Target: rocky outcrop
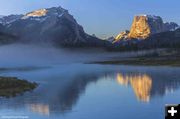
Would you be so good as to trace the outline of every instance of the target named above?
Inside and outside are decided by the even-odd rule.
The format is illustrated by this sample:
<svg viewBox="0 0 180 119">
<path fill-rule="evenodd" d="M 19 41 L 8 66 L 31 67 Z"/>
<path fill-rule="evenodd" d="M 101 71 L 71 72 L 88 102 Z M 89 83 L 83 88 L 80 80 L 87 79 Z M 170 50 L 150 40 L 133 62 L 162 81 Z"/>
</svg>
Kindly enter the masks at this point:
<svg viewBox="0 0 180 119">
<path fill-rule="evenodd" d="M 145 39 L 149 37 L 149 36 L 154 34 L 163 32 L 168 31 L 175 30 L 178 26 L 177 24 L 172 22 L 170 23 L 164 23 L 161 17 L 157 16 L 145 15 L 141 15 L 139 16 L 135 16 L 130 32 L 128 37 L 130 38 L 141 39 Z"/>
<path fill-rule="evenodd" d="M 149 24 L 148 22 L 148 18 L 145 16 L 135 16 L 131 29 L 129 34 L 128 35 L 129 38 L 133 38 L 144 39 L 148 37 L 151 33 L 151 29 Z M 161 26 L 160 24 L 159 26 Z"/>
<path fill-rule="evenodd" d="M 168 31 L 172 31 L 176 30 L 179 26 L 175 23 L 173 22 L 167 23 L 169 22 L 165 23 L 164 23 L 161 17 L 157 16 L 149 15 L 137 15 L 139 16 L 135 16 L 133 21 L 132 26 L 129 33 L 127 32 L 123 32 L 119 34 L 116 38 L 114 42 L 118 42 L 122 40 L 133 39 L 138 39 L 143 40 L 149 37 L 154 34 L 160 33 Z"/>
<path fill-rule="evenodd" d="M 116 36 L 113 42 L 114 43 L 118 42 L 120 39 L 128 39 L 129 31 L 125 30 L 127 31 L 122 32 Z"/>
</svg>

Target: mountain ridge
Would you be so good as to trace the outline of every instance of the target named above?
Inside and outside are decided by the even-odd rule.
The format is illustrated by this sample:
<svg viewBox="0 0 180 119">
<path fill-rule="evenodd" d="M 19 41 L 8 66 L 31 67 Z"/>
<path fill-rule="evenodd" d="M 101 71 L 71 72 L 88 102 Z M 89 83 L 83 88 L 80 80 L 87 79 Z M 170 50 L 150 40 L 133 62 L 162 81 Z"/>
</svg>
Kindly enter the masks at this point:
<svg viewBox="0 0 180 119">
<path fill-rule="evenodd" d="M 173 36 L 168 36 L 166 43 L 166 46 L 168 46 L 167 43 L 172 44 L 171 42 L 175 40 L 170 40 L 171 37 L 176 39 L 176 43 L 180 42 L 177 39 L 179 36 L 177 37 L 172 34 L 178 34 L 179 25 L 173 22 L 168 22 L 164 23 L 163 19 L 159 16 L 151 15 L 136 15 L 134 18 L 131 29 L 123 32 L 119 34 L 115 37 L 111 37 L 106 40 L 102 40 L 93 35 L 86 34 L 82 26 L 78 24 L 75 18 L 65 9 L 61 7 L 51 7 L 53 8 L 40 9 L 29 12 L 23 15 L 14 15 L 2 16 L 0 19 L 0 37 L 7 38 L 3 36 L 14 36 L 12 37 L 7 37 L 12 41 L 20 43 L 33 43 L 37 44 L 46 43 L 51 44 L 56 46 L 71 47 L 102 47 L 108 49 L 138 49 L 155 48 L 155 46 L 162 47 L 165 42 L 164 40 L 160 38 L 161 34 L 163 39 L 164 35 L 164 31 Z M 4 39 L 1 41 L 6 42 L 6 40 Z M 12 38 L 16 38 L 16 40 L 12 40 Z M 159 40 L 156 41 L 156 39 L 161 39 Z"/>
<path fill-rule="evenodd" d="M 105 41 L 104 41 L 96 37 L 86 34 L 82 26 L 77 23 L 77 22 L 71 14 L 69 14 L 68 10 L 65 9 L 61 7 L 50 7 L 52 8 L 41 9 L 35 10 L 24 15 L 11 15 L 0 18 L 0 24 L 3 25 L 4 29 L 2 32 L 3 32 L 14 35 L 19 37 L 19 42 L 28 43 L 51 43 L 52 45 L 63 46 L 80 47 L 85 46 L 89 46 L 93 47 L 100 46 L 100 47 L 109 42 Z"/>
</svg>

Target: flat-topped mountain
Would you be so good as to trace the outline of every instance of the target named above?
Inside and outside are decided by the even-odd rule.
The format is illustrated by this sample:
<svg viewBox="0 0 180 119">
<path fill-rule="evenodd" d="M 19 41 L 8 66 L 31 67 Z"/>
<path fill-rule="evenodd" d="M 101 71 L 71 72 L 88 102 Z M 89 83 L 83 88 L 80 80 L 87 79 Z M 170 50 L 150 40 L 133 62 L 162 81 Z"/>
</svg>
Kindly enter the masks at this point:
<svg viewBox="0 0 180 119">
<path fill-rule="evenodd" d="M 132 26 L 130 30 L 130 32 L 126 31 L 121 33 L 115 38 L 115 42 L 117 42 L 121 40 L 139 39 L 143 40 L 144 39 L 145 39 L 154 34 L 155 34 L 168 31 L 173 31 L 177 29 L 179 27 L 178 24 L 177 24 L 173 22 L 167 23 L 169 22 L 165 23 L 164 23 L 161 17 L 152 15 L 139 15 L 135 16 L 133 21 Z"/>
<path fill-rule="evenodd" d="M 158 33 L 161 33 L 162 32 L 175 30 L 178 26 L 177 24 L 172 22 L 168 23 L 164 23 L 161 17 L 157 16 L 145 15 L 141 16 L 143 15 L 139 16 L 135 16 L 134 19 L 130 32 L 128 37 L 131 38 L 144 39 L 150 36 L 151 35 Z"/>
<path fill-rule="evenodd" d="M 1 29 L 1 33 L 2 32 L 14 35 L 18 37 L 19 38 L 19 42 L 28 43 L 51 43 L 60 46 L 60 45 L 65 46 L 99 46 L 104 45 L 104 41 L 103 41 L 84 32 L 83 27 L 79 25 L 72 15 L 69 14 L 69 12 L 61 7 L 51 7 L 53 8 L 35 10 L 24 15 L 14 15 L 4 16 L 0 18 L 0 25 L 3 25 L 4 29 Z"/>
</svg>

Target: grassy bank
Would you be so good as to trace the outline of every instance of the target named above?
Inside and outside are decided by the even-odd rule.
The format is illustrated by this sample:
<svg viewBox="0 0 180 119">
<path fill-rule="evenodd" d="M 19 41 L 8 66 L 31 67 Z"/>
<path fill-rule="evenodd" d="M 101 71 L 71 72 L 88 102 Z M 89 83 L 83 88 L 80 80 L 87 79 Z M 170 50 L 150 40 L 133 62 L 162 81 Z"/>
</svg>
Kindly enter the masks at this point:
<svg viewBox="0 0 180 119">
<path fill-rule="evenodd" d="M 13 97 L 23 93 L 27 91 L 30 91 L 34 89 L 38 86 L 38 84 L 29 82 L 25 80 L 21 80 L 15 77 L 0 77 L 0 97 Z"/>
<path fill-rule="evenodd" d="M 115 64 L 130 65 L 140 65 L 155 66 L 180 66 L 180 58 L 151 58 L 153 57 L 149 58 L 140 57 L 138 58 L 129 58 L 117 60 L 113 60 L 101 61 L 92 62 L 90 63 L 97 64 L 110 64 L 117 65 Z"/>
</svg>

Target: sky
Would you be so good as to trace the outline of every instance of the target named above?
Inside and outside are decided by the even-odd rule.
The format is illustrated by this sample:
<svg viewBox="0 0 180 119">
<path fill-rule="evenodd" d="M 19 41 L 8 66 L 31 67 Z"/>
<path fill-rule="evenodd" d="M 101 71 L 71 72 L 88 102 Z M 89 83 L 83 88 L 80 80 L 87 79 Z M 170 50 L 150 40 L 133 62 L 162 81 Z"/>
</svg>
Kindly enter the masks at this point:
<svg viewBox="0 0 180 119">
<path fill-rule="evenodd" d="M 180 6 L 180 1 L 178 0 L 0 0 L 1 4 L 0 5 L 0 15 L 19 14 L 24 14 L 31 11 L 42 8 L 46 8 L 60 6 L 68 10 L 69 10 L 70 14 L 72 14 L 79 24 L 83 26 L 84 30 L 89 34 L 94 34 L 99 37 L 101 38 L 105 38 L 113 36 L 115 36 L 120 32 L 130 29 L 133 19 L 134 16 L 140 14 L 148 14 L 161 16 L 165 22 L 172 21 L 180 24 L 180 9 L 179 4 Z"/>
</svg>

